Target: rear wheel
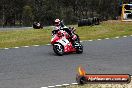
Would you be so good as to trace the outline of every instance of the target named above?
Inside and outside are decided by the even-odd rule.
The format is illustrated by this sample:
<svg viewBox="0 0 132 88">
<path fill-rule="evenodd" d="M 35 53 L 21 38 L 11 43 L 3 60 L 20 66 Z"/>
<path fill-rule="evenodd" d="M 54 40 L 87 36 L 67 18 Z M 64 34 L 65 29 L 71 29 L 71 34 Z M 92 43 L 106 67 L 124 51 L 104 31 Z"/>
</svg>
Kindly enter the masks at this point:
<svg viewBox="0 0 132 88">
<path fill-rule="evenodd" d="M 61 43 L 57 43 L 53 45 L 53 49 L 56 54 L 60 56 L 62 56 L 64 53 L 64 49 L 63 45 L 59 44 Z"/>
</svg>

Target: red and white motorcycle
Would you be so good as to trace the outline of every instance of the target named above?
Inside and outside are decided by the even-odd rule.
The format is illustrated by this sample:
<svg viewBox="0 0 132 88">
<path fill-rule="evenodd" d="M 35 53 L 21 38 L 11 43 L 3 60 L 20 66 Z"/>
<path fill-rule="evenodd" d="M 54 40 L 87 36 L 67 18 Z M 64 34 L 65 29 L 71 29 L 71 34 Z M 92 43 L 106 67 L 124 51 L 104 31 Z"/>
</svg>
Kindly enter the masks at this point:
<svg viewBox="0 0 132 88">
<path fill-rule="evenodd" d="M 83 52 L 83 47 L 80 43 L 80 40 L 79 39 L 75 39 L 78 41 L 75 41 L 74 46 L 73 45 L 71 41 L 69 40 L 68 40 L 70 36 L 68 33 L 63 30 L 58 31 L 55 35 L 52 36 L 51 43 L 53 45 L 53 49 L 56 54 L 60 56 L 64 55 L 64 53 L 70 53 L 75 52 L 79 54 Z"/>
</svg>

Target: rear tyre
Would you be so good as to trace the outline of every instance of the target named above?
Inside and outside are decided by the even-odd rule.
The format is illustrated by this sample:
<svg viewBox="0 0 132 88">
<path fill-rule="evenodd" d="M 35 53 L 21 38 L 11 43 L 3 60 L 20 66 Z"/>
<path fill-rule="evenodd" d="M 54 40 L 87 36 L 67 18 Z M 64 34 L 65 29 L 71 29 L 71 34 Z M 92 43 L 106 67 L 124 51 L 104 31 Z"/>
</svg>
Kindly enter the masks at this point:
<svg viewBox="0 0 132 88">
<path fill-rule="evenodd" d="M 64 53 L 64 49 L 63 45 L 59 44 L 61 43 L 56 43 L 54 44 L 53 45 L 53 49 L 56 54 L 60 56 L 62 56 Z"/>
</svg>

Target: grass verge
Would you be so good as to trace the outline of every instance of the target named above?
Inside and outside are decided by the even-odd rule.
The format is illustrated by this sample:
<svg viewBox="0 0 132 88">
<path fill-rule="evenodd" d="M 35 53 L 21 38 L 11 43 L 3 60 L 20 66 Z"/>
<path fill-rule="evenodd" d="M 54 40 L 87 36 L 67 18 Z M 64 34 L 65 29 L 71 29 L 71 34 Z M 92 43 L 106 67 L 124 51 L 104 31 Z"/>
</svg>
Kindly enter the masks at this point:
<svg viewBox="0 0 132 88">
<path fill-rule="evenodd" d="M 51 35 L 51 31 L 50 29 L 52 28 L 44 28 L 46 29 L 38 30 L 33 29 L 21 30 L 12 30 L 4 31 L 0 31 L 0 48 L 7 48 L 19 46 L 36 45 L 36 44 L 39 45 L 43 45 L 49 43 L 50 43 Z M 100 24 L 101 25 L 91 26 L 77 27 L 77 25 L 73 25 L 77 28 L 77 31 L 76 31 L 79 36 L 80 36 L 81 40 L 91 40 L 91 39 L 93 40 L 98 39 L 111 38 L 117 36 L 132 35 L 132 22 L 128 22 L 112 21 L 107 21 Z"/>
<path fill-rule="evenodd" d="M 104 22 L 100 25 L 90 27 L 92 26 L 90 26 L 80 27 L 78 31 L 77 32 L 80 36 L 82 40 L 84 40 L 93 39 L 91 40 L 97 39 L 112 38 L 118 36 L 131 35 L 132 33 L 132 22 L 127 22 L 113 21 L 107 21 L 105 22 Z"/>
<path fill-rule="evenodd" d="M 49 43 L 49 41 L 51 38 L 50 39 L 51 35 L 50 30 L 38 30 L 30 29 L 28 30 L 18 30 L 4 31 L 0 31 L 0 48 L 11 47 L 19 46 L 30 45 L 35 45 L 37 44 L 42 45 L 48 43 Z"/>
</svg>

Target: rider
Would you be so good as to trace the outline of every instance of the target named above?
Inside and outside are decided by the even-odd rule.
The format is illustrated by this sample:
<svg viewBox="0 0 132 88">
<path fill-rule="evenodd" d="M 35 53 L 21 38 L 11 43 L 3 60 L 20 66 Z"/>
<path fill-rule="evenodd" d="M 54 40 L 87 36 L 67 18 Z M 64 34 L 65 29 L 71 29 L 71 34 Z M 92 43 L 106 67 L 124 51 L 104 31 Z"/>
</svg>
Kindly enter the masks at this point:
<svg viewBox="0 0 132 88">
<path fill-rule="evenodd" d="M 53 35 L 57 33 L 61 28 L 60 24 L 60 20 L 58 19 L 56 19 L 54 23 L 55 23 L 55 27 L 53 29 L 52 33 Z"/>
<path fill-rule="evenodd" d="M 73 44 L 74 46 L 75 36 L 69 28 L 64 25 L 62 21 L 59 20 L 61 19 L 56 19 L 55 22 L 55 27 L 53 29 L 52 33 L 53 35 L 57 33 L 59 30 L 63 30 L 67 32 L 70 36 L 69 40 L 70 38 L 70 40 Z"/>
<path fill-rule="evenodd" d="M 71 36 L 73 35 L 71 32 L 71 30 L 63 24 L 63 22 L 58 19 L 56 19 L 55 22 L 55 27 L 53 29 L 52 33 L 55 34 L 60 30 L 64 30 L 65 31 Z"/>
</svg>

